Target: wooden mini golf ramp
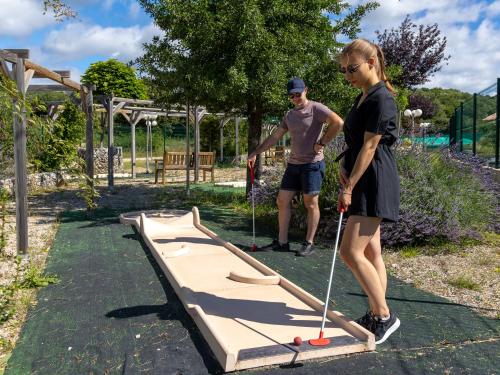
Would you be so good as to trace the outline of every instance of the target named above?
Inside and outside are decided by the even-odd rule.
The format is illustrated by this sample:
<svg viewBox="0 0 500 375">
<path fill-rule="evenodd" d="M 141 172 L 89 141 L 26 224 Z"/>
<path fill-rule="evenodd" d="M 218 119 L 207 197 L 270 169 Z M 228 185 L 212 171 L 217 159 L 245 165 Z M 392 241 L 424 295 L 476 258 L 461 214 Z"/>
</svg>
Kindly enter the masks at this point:
<svg viewBox="0 0 500 375">
<path fill-rule="evenodd" d="M 186 309 L 197 325 L 224 370 L 231 371 L 275 364 L 290 363 L 308 359 L 374 350 L 374 335 L 338 312 L 329 310 L 324 335 L 332 340 L 329 345 L 320 347 L 311 346 L 306 340 L 318 337 L 322 318 L 323 302 L 303 290 L 232 244 L 221 239 L 213 232 L 201 225 L 198 211 L 195 206 L 191 212 L 162 211 L 134 212 L 120 215 L 120 222 L 134 225 L 141 234 Z M 292 344 L 295 336 L 300 336 L 304 342 L 299 347 Z"/>
</svg>

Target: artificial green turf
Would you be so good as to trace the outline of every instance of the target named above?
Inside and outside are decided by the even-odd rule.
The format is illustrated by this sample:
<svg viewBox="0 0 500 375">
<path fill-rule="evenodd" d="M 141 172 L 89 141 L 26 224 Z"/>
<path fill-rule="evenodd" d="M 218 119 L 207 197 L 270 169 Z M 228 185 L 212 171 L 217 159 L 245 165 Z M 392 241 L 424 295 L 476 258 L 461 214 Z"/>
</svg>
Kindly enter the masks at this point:
<svg viewBox="0 0 500 375">
<path fill-rule="evenodd" d="M 194 374 L 221 373 L 220 368 L 200 334 L 137 233 L 129 226 L 118 224 L 118 211 L 100 210 L 93 220 L 87 220 L 82 212 L 65 213 L 48 258 L 46 272 L 59 275 L 60 282 L 40 290 L 37 304 L 31 308 L 19 340 L 7 365 L 6 374 Z M 469 308 L 419 290 L 390 277 L 389 281 L 388 302 L 399 315 L 402 322 L 401 328 L 384 344 L 377 347 L 377 353 L 368 353 L 322 361 L 309 362 L 293 367 L 284 366 L 247 371 L 252 374 L 269 373 L 297 374 L 370 373 L 378 374 L 479 373 L 495 373 L 500 367 L 498 355 L 500 351 L 500 321 L 478 316 Z M 326 289 L 332 253 L 330 248 L 320 248 L 315 256 L 300 259 L 291 253 L 252 253 L 255 257 L 322 300 Z M 208 206 L 200 208 L 202 223 L 222 237 L 243 248 L 252 245 L 251 218 L 243 217 L 228 209 Z M 350 317 L 362 316 L 366 307 L 366 299 L 348 269 L 338 260 L 333 281 L 332 294 L 336 309 Z M 271 240 L 274 229 L 257 225 L 257 242 L 261 246 Z M 299 242 L 291 246 L 297 250 Z"/>
</svg>

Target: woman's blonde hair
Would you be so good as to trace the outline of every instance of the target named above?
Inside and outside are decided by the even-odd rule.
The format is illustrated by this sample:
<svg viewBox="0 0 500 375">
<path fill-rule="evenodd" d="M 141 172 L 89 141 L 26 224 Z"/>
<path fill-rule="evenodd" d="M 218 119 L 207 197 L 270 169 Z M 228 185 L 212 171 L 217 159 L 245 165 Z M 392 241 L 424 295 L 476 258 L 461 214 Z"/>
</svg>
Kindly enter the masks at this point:
<svg viewBox="0 0 500 375">
<path fill-rule="evenodd" d="M 356 54 L 367 59 L 376 56 L 376 67 L 378 76 L 385 84 L 388 90 L 394 95 L 397 94 L 395 90 L 388 80 L 385 71 L 385 61 L 383 52 L 379 46 L 367 40 L 363 39 L 356 39 L 344 47 L 341 53 L 341 57 L 347 56 L 352 54 Z"/>
</svg>

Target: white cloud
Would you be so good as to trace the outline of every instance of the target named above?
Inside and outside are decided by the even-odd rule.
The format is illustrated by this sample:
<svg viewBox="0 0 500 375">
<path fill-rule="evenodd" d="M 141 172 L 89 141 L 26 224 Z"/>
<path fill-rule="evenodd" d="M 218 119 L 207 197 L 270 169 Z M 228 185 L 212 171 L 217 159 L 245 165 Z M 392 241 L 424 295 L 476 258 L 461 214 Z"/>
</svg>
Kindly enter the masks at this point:
<svg viewBox="0 0 500 375">
<path fill-rule="evenodd" d="M 97 25 L 91 25 L 83 23 L 72 23 L 66 25 L 63 29 L 49 33 L 43 45 L 42 50 L 45 54 L 55 55 L 58 60 L 79 60 L 90 56 L 99 55 L 105 57 L 113 57 L 123 61 L 127 61 L 142 55 L 142 44 L 151 40 L 154 35 L 160 34 L 160 30 L 152 24 L 142 27 L 138 26 L 126 27 L 104 27 Z"/>
<path fill-rule="evenodd" d="M 360 36 L 376 42 L 375 30 L 383 31 L 385 29 L 397 28 L 408 13 L 414 23 L 427 25 L 437 23 L 442 35 L 447 38 L 447 45 L 445 53 L 451 55 L 451 59 L 431 79 L 425 86 L 432 87 L 456 88 L 460 90 L 471 92 L 477 92 L 492 84 L 500 74 L 500 26 L 496 16 L 500 13 L 500 0 L 489 4 L 483 0 L 474 2 L 466 0 L 418 0 L 379 0 L 380 6 L 363 19 L 361 26 L 362 32 Z M 367 3 L 363 0 L 354 3 Z"/>
<path fill-rule="evenodd" d="M 500 15 L 500 1 L 495 1 L 489 5 L 486 11 L 490 15 L 488 16 L 493 16 Z"/>
<path fill-rule="evenodd" d="M 43 28 L 56 22 L 53 16 L 49 14 L 43 14 L 42 1 L 36 0 L 0 0 L 0 37 L 5 36 L 23 37 L 29 35 L 35 31 Z"/>
</svg>

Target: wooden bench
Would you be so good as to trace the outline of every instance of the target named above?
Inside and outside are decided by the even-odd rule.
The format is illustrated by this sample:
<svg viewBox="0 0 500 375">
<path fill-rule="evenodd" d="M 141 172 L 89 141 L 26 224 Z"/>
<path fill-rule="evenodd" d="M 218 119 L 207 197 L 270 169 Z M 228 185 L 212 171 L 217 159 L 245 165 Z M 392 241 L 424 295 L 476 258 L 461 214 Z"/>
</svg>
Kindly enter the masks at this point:
<svg viewBox="0 0 500 375">
<path fill-rule="evenodd" d="M 186 152 L 165 151 L 162 159 L 155 159 L 155 185 L 158 181 L 158 175 L 160 171 L 162 174 L 162 184 L 165 184 L 165 174 L 167 170 L 186 170 Z M 211 172 L 211 181 L 214 182 L 214 178 L 215 152 L 199 152 L 199 170 L 203 170 L 203 181 L 206 181 L 206 172 Z M 190 153 L 189 166 L 190 170 L 194 170 L 194 153 Z"/>
<path fill-rule="evenodd" d="M 268 161 L 272 165 L 276 164 L 277 162 L 281 162 L 285 165 L 285 150 L 283 146 L 277 146 L 274 148 L 272 148 L 266 151 L 265 150 L 264 161 L 265 165 L 268 165 Z"/>
</svg>

